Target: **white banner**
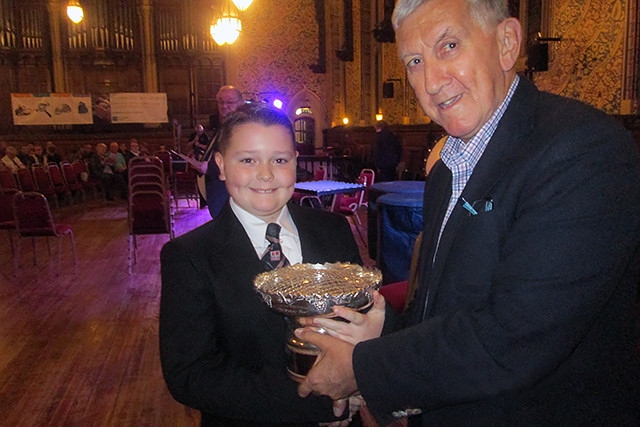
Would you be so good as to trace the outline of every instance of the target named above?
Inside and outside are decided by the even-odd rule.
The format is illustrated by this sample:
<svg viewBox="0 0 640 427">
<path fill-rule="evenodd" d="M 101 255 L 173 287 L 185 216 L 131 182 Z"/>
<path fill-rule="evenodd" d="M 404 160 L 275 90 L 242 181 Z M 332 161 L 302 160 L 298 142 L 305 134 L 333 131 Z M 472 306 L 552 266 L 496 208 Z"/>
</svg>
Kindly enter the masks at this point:
<svg viewBox="0 0 640 427">
<path fill-rule="evenodd" d="M 166 123 L 168 122 L 166 93 L 109 93 L 110 102 L 111 122 L 115 124 L 122 123 Z"/>
<path fill-rule="evenodd" d="M 12 93 L 11 98 L 13 121 L 14 125 L 49 125 L 72 124 L 93 124 L 91 96 L 60 93 L 31 94 L 27 93 Z"/>
</svg>

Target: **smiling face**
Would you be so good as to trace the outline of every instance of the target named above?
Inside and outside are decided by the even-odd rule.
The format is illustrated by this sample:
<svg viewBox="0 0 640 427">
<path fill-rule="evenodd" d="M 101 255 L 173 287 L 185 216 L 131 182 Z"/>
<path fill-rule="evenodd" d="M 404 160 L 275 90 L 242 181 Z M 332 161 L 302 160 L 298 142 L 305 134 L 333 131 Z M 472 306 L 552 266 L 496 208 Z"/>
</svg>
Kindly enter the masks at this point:
<svg viewBox="0 0 640 427">
<path fill-rule="evenodd" d="M 296 180 L 296 155 L 290 131 L 282 125 L 265 125 L 258 123 L 246 123 L 235 128 L 223 153 L 216 153 L 215 158 L 221 172 L 220 178 L 224 180 L 231 197 L 243 209 L 266 222 L 276 221 L 282 207 L 288 202 L 293 193 Z"/>
<path fill-rule="evenodd" d="M 482 24 L 473 18 L 465 0 L 429 0 L 400 22 L 396 35 L 399 55 L 406 68 L 408 79 L 424 112 L 432 119 L 444 127 L 449 134 L 467 141 L 473 137 L 488 120 L 503 100 L 515 76 L 514 66 L 518 55 L 521 38 L 520 25 L 516 19 L 509 18 L 498 24 Z"/>
</svg>

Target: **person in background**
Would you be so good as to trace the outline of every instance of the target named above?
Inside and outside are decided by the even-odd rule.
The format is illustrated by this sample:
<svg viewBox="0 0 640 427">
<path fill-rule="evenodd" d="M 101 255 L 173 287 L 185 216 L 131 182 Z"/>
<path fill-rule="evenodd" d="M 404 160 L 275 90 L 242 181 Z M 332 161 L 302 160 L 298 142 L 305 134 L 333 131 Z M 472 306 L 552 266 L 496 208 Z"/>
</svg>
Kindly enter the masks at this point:
<svg viewBox="0 0 640 427">
<path fill-rule="evenodd" d="M 203 156 L 209 145 L 209 138 L 204 131 L 204 127 L 198 123 L 195 128 L 194 132 L 190 135 L 189 139 L 188 146 L 193 152 L 193 157 L 197 160 L 201 160 Z"/>
<path fill-rule="evenodd" d="M 130 159 L 137 157 L 140 157 L 142 154 L 140 150 L 140 146 L 136 138 L 131 138 L 131 139 L 129 143 L 129 147 L 125 150 L 124 155 L 125 163 L 128 167 Z"/>
<path fill-rule="evenodd" d="M 400 141 L 396 135 L 389 130 L 385 121 L 381 120 L 375 123 L 376 136 L 373 147 L 373 159 L 376 170 L 376 182 L 392 181 L 396 180 L 397 173 L 396 170 L 401 159 L 402 149 Z"/>
<path fill-rule="evenodd" d="M 47 163 L 53 163 L 58 164 L 62 161 L 62 157 L 56 152 L 56 146 L 50 141 L 49 140 L 46 144 L 46 148 L 47 152 L 46 156 L 47 158 Z"/>
<path fill-rule="evenodd" d="M 114 173 L 114 168 L 117 161 L 114 157 L 107 153 L 107 146 L 103 142 L 96 145 L 96 155 L 89 158 L 89 168 L 91 177 L 98 180 L 102 183 L 105 193 L 106 200 L 115 200 L 115 191 L 120 190 L 122 197 L 126 199 L 126 186 L 121 176 Z M 115 142 L 116 150 L 117 151 L 118 146 Z"/>
<path fill-rule="evenodd" d="M 612 117 L 580 102 L 539 91 L 532 82 L 514 72 L 523 36 L 519 20 L 509 16 L 506 0 L 398 0 L 392 17 L 399 54 L 422 110 L 450 135 L 427 179 L 424 192 L 424 228 L 420 252 L 419 287 L 399 324 L 378 299 L 366 316 L 341 307 L 334 312 L 352 323 L 313 319 L 309 324 L 326 328 L 326 335 L 307 329 L 296 332 L 301 339 L 321 347 L 323 354 L 299 388 L 302 396 L 312 391 L 338 399 L 359 390 L 380 424 L 408 415 L 415 426 L 623 426 L 640 425 L 640 364 L 638 350 L 638 282 L 640 262 L 640 159 L 632 136 Z"/>
<path fill-rule="evenodd" d="M 202 425 L 220 427 L 317 426 L 320 421 L 343 427 L 349 420 L 338 421 L 334 412 L 332 399 L 319 396 L 303 399 L 296 394 L 297 383 L 287 375 L 288 356 L 285 350 L 287 327 L 284 317 L 272 310 L 258 296 L 253 287 L 254 277 L 268 269 L 262 259 L 269 245 L 264 233 L 270 223 L 279 224 L 282 253 L 291 264 L 301 263 L 348 262 L 362 264 L 359 252 L 348 223 L 343 216 L 287 203 L 293 194 L 296 174 L 296 152 L 293 126 L 285 113 L 264 104 L 248 104 L 229 114 L 218 134 L 219 151 L 214 156 L 231 196 L 216 219 L 165 244 L 161 252 L 160 351 L 164 378 L 175 399 L 202 412 Z"/>
<path fill-rule="evenodd" d="M 33 157 L 35 160 L 35 164 L 46 166 L 47 164 L 47 159 L 45 155 L 44 154 L 44 150 L 42 144 L 35 144 L 34 146 Z"/>
<path fill-rule="evenodd" d="M 33 152 L 34 152 L 34 148 L 32 143 L 28 143 L 21 146 L 20 152 L 17 156 L 25 167 L 29 168 L 33 165 L 35 160 L 32 156 Z"/>
<path fill-rule="evenodd" d="M 15 174 L 17 173 L 19 169 L 25 169 L 26 167 L 17 156 L 17 149 L 9 144 L 5 151 L 5 155 L 1 159 L 4 166 L 10 170 Z"/>
<path fill-rule="evenodd" d="M 220 172 L 215 160 L 214 154 L 217 150 L 218 145 L 216 136 L 203 156 L 202 161 L 196 168 L 204 176 L 204 184 L 206 196 L 206 202 L 212 218 L 216 218 L 229 197 L 229 194 L 224 183 L 220 178 Z M 217 94 L 218 111 L 221 123 L 223 122 L 227 115 L 235 110 L 240 106 L 244 104 L 242 94 L 239 89 L 231 85 L 227 85 L 220 88 Z"/>
</svg>

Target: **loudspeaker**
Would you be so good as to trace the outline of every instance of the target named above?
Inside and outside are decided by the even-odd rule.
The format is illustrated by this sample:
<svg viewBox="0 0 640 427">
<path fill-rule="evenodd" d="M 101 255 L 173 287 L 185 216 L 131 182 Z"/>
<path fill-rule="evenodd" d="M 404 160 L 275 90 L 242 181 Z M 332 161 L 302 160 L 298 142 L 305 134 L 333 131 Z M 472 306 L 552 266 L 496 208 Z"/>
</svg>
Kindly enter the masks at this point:
<svg viewBox="0 0 640 427">
<path fill-rule="evenodd" d="M 548 69 L 549 56 L 548 53 L 548 43 L 537 43 L 529 46 L 527 50 L 527 67 L 528 71 L 533 72 L 547 71 Z"/>
<path fill-rule="evenodd" d="M 383 98 L 394 98 L 394 86 L 393 82 L 384 82 L 382 87 L 383 91 Z"/>
</svg>

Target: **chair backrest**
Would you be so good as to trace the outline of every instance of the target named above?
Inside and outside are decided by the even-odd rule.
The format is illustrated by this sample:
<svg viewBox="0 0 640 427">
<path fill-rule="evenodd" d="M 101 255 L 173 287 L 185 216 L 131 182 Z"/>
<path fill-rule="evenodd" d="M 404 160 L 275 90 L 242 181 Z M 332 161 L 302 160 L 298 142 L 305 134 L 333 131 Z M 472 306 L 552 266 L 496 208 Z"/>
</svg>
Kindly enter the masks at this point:
<svg viewBox="0 0 640 427">
<path fill-rule="evenodd" d="M 129 170 L 138 165 L 150 164 L 155 165 L 159 167 L 164 170 L 164 166 L 162 160 L 155 156 L 137 156 L 139 157 L 134 157 L 130 159 L 127 166 Z"/>
<path fill-rule="evenodd" d="M 149 191 L 140 191 L 130 194 L 129 201 L 129 234 L 133 235 L 150 234 L 171 234 L 171 225 L 168 200 L 165 195 L 160 191 L 153 190 Z"/>
<path fill-rule="evenodd" d="M 365 169 L 367 168 L 361 170 L 359 177 L 359 182 L 365 185 L 365 189 L 364 189 L 360 203 L 359 205 L 368 204 L 368 198 L 370 186 L 374 184 L 375 180 L 375 171 L 371 169 Z"/>
<path fill-rule="evenodd" d="M 19 186 L 15 176 L 11 170 L 5 169 L 7 170 L 0 170 L 0 188 L 5 189 L 12 189 L 19 190 Z"/>
<path fill-rule="evenodd" d="M 51 196 L 49 195 L 55 194 L 55 189 L 53 185 L 49 174 L 48 169 L 43 166 L 38 166 L 34 165 L 32 168 L 33 175 L 38 191 L 42 193 L 46 196 Z"/>
<path fill-rule="evenodd" d="M 314 172 L 314 176 L 313 179 L 314 181 L 325 180 L 327 179 L 327 172 L 325 167 L 323 166 L 317 166 Z"/>
<path fill-rule="evenodd" d="M 64 179 L 69 187 L 75 190 L 82 185 L 74 168 L 72 164 L 67 161 L 60 162 L 60 165 L 62 170 L 62 174 Z"/>
<path fill-rule="evenodd" d="M 62 174 L 60 167 L 55 163 L 49 163 L 47 166 L 51 180 L 55 188 L 56 187 L 63 187 L 67 185 Z"/>
<path fill-rule="evenodd" d="M 21 191 L 25 192 L 38 191 L 34 181 L 30 170 L 25 168 L 26 169 L 19 169 L 16 174 L 17 176 Z"/>
<path fill-rule="evenodd" d="M 166 176 L 171 176 L 172 171 L 171 154 L 167 151 L 157 151 L 153 154 L 162 161 L 164 171 Z"/>
<path fill-rule="evenodd" d="M 150 174 L 146 173 L 139 173 L 129 177 L 129 187 L 132 188 L 135 184 L 140 183 L 154 183 L 163 187 L 165 186 L 165 182 L 163 178 L 157 174 L 153 173 Z"/>
<path fill-rule="evenodd" d="M 128 173 L 129 177 L 135 176 L 139 174 L 153 174 L 158 176 L 164 179 L 165 176 L 164 171 L 161 166 L 156 165 L 149 163 L 144 164 L 135 164 L 130 168 Z"/>
<path fill-rule="evenodd" d="M 24 237 L 35 236 L 55 236 L 56 232 L 55 227 L 48 202 L 44 195 L 38 192 L 19 192 L 14 195 L 13 200 L 13 213 L 16 224 L 16 228 L 19 234 Z"/>
<path fill-rule="evenodd" d="M 306 195 L 305 195 L 301 197 L 300 198 L 299 202 L 300 206 L 306 206 L 322 210 L 323 208 L 322 202 L 318 196 Z"/>
<path fill-rule="evenodd" d="M 13 196 L 21 191 L 14 189 L 6 189 L 2 188 L 4 189 L 0 189 L 0 224 L 5 223 L 9 223 L 14 221 L 13 210 Z"/>
</svg>

